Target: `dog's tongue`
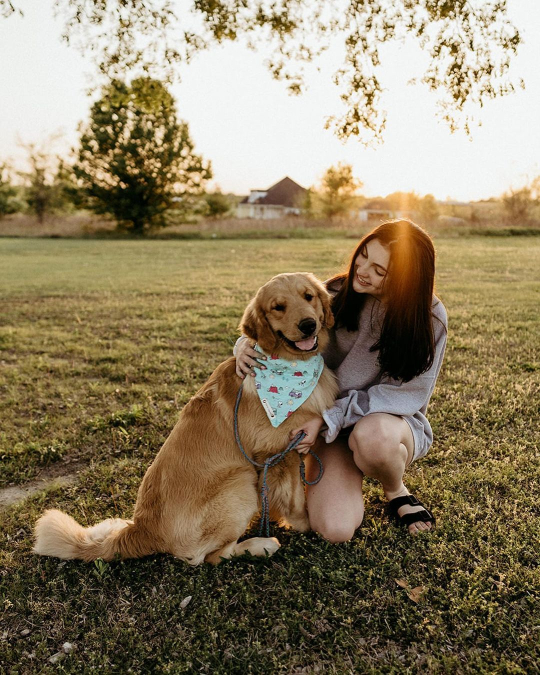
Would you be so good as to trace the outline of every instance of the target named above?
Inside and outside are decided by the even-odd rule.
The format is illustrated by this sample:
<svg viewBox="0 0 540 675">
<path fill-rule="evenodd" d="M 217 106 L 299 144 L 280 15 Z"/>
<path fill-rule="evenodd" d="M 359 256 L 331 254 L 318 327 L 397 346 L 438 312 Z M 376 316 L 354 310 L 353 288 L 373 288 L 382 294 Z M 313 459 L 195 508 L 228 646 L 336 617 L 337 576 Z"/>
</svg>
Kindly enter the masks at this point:
<svg viewBox="0 0 540 675">
<path fill-rule="evenodd" d="M 301 350 L 309 350 L 313 349 L 316 343 L 316 337 L 314 336 L 305 340 L 299 341 L 294 343 L 297 348 Z"/>
</svg>

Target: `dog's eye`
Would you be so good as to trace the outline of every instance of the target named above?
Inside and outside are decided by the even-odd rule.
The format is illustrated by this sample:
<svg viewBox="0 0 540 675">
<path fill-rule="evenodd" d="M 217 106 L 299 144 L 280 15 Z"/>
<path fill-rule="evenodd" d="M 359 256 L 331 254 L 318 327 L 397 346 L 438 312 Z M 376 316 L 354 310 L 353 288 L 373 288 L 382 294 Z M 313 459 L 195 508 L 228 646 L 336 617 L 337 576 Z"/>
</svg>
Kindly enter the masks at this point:
<svg viewBox="0 0 540 675">
<path fill-rule="evenodd" d="M 313 295 L 309 293 L 306 293 L 305 295 L 305 299 L 309 302 L 313 299 Z"/>
<path fill-rule="evenodd" d="M 273 307 L 274 310 L 281 312 L 285 311 L 285 305 L 281 304 L 278 304 Z"/>
</svg>

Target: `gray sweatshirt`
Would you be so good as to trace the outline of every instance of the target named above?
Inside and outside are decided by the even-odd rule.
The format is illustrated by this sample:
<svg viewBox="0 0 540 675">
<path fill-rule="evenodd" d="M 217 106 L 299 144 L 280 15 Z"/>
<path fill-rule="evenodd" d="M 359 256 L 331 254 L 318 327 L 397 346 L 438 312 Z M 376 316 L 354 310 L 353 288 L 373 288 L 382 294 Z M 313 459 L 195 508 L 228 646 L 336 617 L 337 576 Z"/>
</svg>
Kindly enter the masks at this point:
<svg viewBox="0 0 540 675">
<path fill-rule="evenodd" d="M 447 338 L 447 314 L 442 302 L 434 296 L 432 309 L 435 344 L 434 362 L 429 370 L 405 383 L 387 376 L 381 377 L 377 351 L 371 352 L 370 347 L 378 340 L 384 315 L 384 308 L 381 302 L 369 295 L 360 313 L 358 331 L 349 332 L 343 327 L 331 331 L 330 341 L 323 355 L 326 365 L 333 370 L 338 380 L 339 394 L 334 406 L 323 414 L 327 427 L 322 433 L 328 444 L 334 440 L 341 430 L 352 426 L 363 417 L 371 413 L 387 413 L 403 416 L 409 423 L 417 440 L 419 433 L 424 435 L 424 444 L 430 445 L 433 437 L 431 427 L 425 415 L 442 364 Z M 328 288 L 332 294 L 338 289 Z"/>
</svg>

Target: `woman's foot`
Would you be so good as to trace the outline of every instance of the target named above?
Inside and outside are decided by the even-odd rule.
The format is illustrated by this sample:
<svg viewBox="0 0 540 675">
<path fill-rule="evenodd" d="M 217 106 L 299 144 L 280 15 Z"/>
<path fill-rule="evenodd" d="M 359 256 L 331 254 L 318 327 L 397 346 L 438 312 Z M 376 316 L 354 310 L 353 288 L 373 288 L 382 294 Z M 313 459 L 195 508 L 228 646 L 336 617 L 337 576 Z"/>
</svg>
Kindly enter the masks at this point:
<svg viewBox="0 0 540 675">
<path fill-rule="evenodd" d="M 415 535 L 420 532 L 430 530 L 435 524 L 435 519 L 433 515 L 423 504 L 407 491 L 407 492 L 390 500 L 388 504 L 388 509 L 390 514 L 398 524 L 405 525 L 408 529 L 410 534 Z"/>
</svg>

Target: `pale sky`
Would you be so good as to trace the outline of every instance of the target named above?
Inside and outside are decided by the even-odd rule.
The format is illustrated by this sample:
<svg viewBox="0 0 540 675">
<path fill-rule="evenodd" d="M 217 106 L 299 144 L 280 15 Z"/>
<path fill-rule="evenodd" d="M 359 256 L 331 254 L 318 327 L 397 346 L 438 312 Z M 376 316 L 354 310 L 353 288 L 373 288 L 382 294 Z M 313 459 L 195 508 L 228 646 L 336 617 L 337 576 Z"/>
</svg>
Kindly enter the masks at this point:
<svg viewBox="0 0 540 675">
<path fill-rule="evenodd" d="M 284 83 L 274 81 L 264 66 L 265 54 L 253 53 L 241 45 L 229 44 L 203 53 L 182 69 L 182 81 L 171 88 L 177 100 L 179 116 L 188 122 L 197 151 L 213 163 L 214 184 L 226 192 L 246 194 L 253 188 L 266 189 L 286 175 L 306 187 L 316 184 L 328 167 L 340 161 L 352 164 L 367 196 L 384 195 L 397 190 L 433 194 L 440 199 L 472 200 L 498 196 L 511 187 L 519 187 L 540 172 L 540 4 L 537 0 L 509 0 L 510 14 L 526 40 L 512 66 L 512 74 L 525 80 L 526 90 L 489 103 L 478 114 L 483 126 L 474 129 L 471 140 L 462 131 L 451 135 L 445 124 L 436 117 L 436 97 L 422 85 L 406 85 L 410 77 L 423 75 L 424 53 L 411 41 L 404 45 L 390 44 L 383 49 L 381 81 L 386 88 L 383 104 L 389 115 L 383 144 L 367 150 L 353 139 L 344 144 L 323 126 L 327 117 L 339 110 L 339 94 L 329 77 L 335 67 L 331 55 L 321 61 L 321 73 L 312 72 L 308 80 L 309 92 L 299 97 L 288 96 Z M 94 64 L 60 41 L 62 23 L 53 19 L 52 0 L 27 0 L 22 4 L 25 18 L 0 19 L 0 160 L 21 161 L 22 152 L 16 142 L 40 142 L 60 130 L 65 138 L 54 148 L 60 151 L 76 144 L 78 123 L 88 119 L 91 100 L 84 93 Z"/>
</svg>

